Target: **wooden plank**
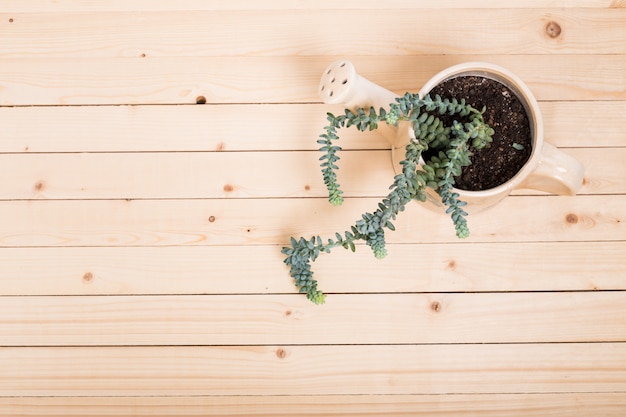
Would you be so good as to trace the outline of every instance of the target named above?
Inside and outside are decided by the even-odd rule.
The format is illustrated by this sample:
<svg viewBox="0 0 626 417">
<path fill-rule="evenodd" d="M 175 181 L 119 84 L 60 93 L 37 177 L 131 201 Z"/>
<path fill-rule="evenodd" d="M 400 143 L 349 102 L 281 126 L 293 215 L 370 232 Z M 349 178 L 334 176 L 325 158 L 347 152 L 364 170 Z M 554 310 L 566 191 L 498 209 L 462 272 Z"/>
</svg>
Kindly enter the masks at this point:
<svg viewBox="0 0 626 417">
<path fill-rule="evenodd" d="M 371 10 L 352 9 L 347 13 L 333 13 L 326 10 L 288 10 L 188 11 L 146 12 L 24 13 L 0 14 L 0 21 L 5 22 L 4 41 L 0 46 L 0 57 L 7 59 L 39 57 L 141 57 L 219 56 L 356 55 L 492 54 L 538 54 L 545 53 L 578 54 L 590 52 L 597 54 L 626 54 L 626 10 L 619 8 L 518 9 L 513 12 L 508 9 L 439 9 L 401 10 L 390 8 L 376 11 L 376 23 L 368 26 L 368 41 L 363 41 L 363 22 L 371 18 Z M 547 29 L 550 22 L 559 26 L 558 37 Z"/>
<path fill-rule="evenodd" d="M 320 104 L 288 104 L 242 105 L 230 105 L 150 106 L 64 106 L 42 107 L 0 107 L 0 152 L 89 152 L 190 151 L 234 151 L 317 150 L 319 146 L 316 141 L 327 123 L 326 112 L 343 113 L 343 106 L 332 106 Z M 376 132 L 359 132 L 355 129 L 343 129 L 341 140 L 343 149 L 389 149 L 389 143 Z M 619 109 L 621 101 L 605 107 L 609 102 L 597 102 L 599 108 L 606 108 L 602 117 L 606 118 Z M 606 133 L 621 131 L 621 125 L 616 125 Z M 616 134 L 616 143 L 620 145 L 622 136 Z M 41 123 L 30 123 L 37 119 Z M 626 112 L 626 101 L 623 106 Z"/>
<path fill-rule="evenodd" d="M 560 147 L 597 147 L 626 146 L 626 128 L 623 123 L 614 123 L 626 113 L 626 101 L 586 102 L 551 102 L 539 102 L 543 118 L 546 141 Z"/>
<path fill-rule="evenodd" d="M 626 343 L 552 344 L 404 345 L 182 347 L 59 347 L 1 348 L 0 353 L 0 391 L 5 396 L 128 396 L 229 395 L 369 395 L 377 394 L 564 393 L 617 393 L 626 391 Z"/>
<path fill-rule="evenodd" d="M 583 164 L 585 171 L 583 181 L 583 185 L 577 194 L 626 194 L 626 170 L 624 162 L 626 159 L 626 148 L 580 148 L 578 149 L 568 149 L 563 151 L 574 157 Z M 523 193 L 520 189 L 518 192 Z"/>
<path fill-rule="evenodd" d="M 5 198 L 0 207 L 0 295 L 0 343 L 0 415 L 351 415 L 622 416 L 626 407 L 625 281 L 624 170 L 626 81 L 625 0 L 581 0 L 572 7 L 555 0 L 451 2 L 396 0 L 388 3 L 360 0 L 305 2 L 294 0 L 243 1 L 61 0 L 0 1 L 0 100 L 0 112 L 0 172 Z M 343 55 L 355 62 L 360 73 L 397 92 L 416 91 L 433 73 L 451 63 L 480 58 L 512 68 L 533 88 L 544 110 L 547 140 L 583 159 L 588 171 L 582 197 L 564 198 L 518 192 L 491 211 L 470 217 L 471 240 L 456 241 L 448 218 L 413 205 L 397 221 L 398 232 L 389 234 L 389 258 L 378 262 L 364 245 L 355 255 L 343 250 L 321 257 L 314 267 L 322 289 L 332 292 L 325 307 L 317 308 L 295 293 L 279 250 L 291 235 L 318 233 L 331 236 L 376 206 L 377 198 L 350 198 L 342 209 L 331 208 L 307 176 L 280 179 L 280 170 L 312 150 L 327 107 L 320 104 L 315 89 L 323 67 Z M 356 134 L 343 143 L 350 149 L 384 150 L 386 145 L 373 133 L 363 145 Z M 438 41 L 426 30 L 436 22 L 459 22 Z M 347 157 L 341 171 L 342 185 L 361 184 Z M 227 161 L 242 161 L 269 184 L 234 171 Z M 424 36 L 405 42 L 398 34 L 398 22 Z M 562 33 L 554 39 L 545 37 L 548 21 L 559 23 Z M 279 169 L 256 169 L 256 160 L 282 161 Z M 357 14 L 375 40 L 366 39 L 349 13 Z M 472 45 L 459 47 L 453 37 L 466 30 Z M 130 107 L 98 106 L 140 103 L 190 105 Z M 439 17 L 416 28 L 410 17 Z M 218 106 L 194 106 L 200 96 Z M 458 20 L 473 16 L 472 28 Z M 209 153 L 210 168 L 200 164 Z M 336 40 L 335 33 L 356 35 Z"/>
<path fill-rule="evenodd" d="M 369 198 L 347 199 L 341 207 L 333 207 L 324 199 L 278 199 L 160 200 L 86 200 L 6 201 L 0 202 L 0 247 L 54 246 L 134 246 L 286 244 L 291 236 L 320 234 L 324 239 L 349 228 L 364 212 L 376 210 L 378 200 Z M 472 236 L 465 242 L 622 241 L 626 239 L 626 233 L 623 207 L 626 203 L 626 196 L 558 197 L 511 196 L 486 212 L 473 214 L 468 221 Z M 426 209 L 417 203 L 408 206 L 395 223 L 397 230 L 386 235 L 388 243 L 427 243 L 458 242 L 450 218 L 437 211 Z M 539 206 L 537 198 L 541 198 L 545 203 Z"/>
<path fill-rule="evenodd" d="M 53 154 L 14 154 L 0 155 L 0 178 L 11 178 L 0 193 L 0 199 L 27 199 L 36 198 L 76 199 L 129 198 L 135 199 L 152 198 L 244 198 L 289 197 L 326 197 L 328 192 L 324 184 L 319 164 L 320 152 L 235 152 L 179 153 Z M 359 151 L 343 153 L 341 174 L 342 182 L 349 184 L 345 195 L 360 196 L 381 196 L 386 195 L 395 175 L 390 150 L 365 152 Z M 617 153 L 606 150 L 606 157 Z M 367 167 L 367 175 L 362 171 Z"/>
<path fill-rule="evenodd" d="M 0 105 L 117 104 L 190 104 L 196 102 L 197 97 L 202 96 L 210 103 L 302 103 L 319 102 L 316 90 L 320 76 L 327 65 L 340 57 L 336 56 L 313 57 L 302 56 L 298 57 L 186 57 L 164 58 L 87 58 L 78 60 L 71 58 L 33 58 L 18 60 L 0 60 L 0 74 L 2 93 Z M 362 75 L 399 94 L 409 91 L 418 91 L 428 79 L 448 66 L 467 61 L 487 61 L 506 67 L 518 74 L 530 87 L 539 100 L 626 100 L 626 55 L 562 55 L 552 54 L 539 57 L 524 55 L 461 55 L 389 56 L 384 58 L 369 56 L 348 56 Z M 541 71 L 537 71 L 537 59 L 542 63 Z"/>
<path fill-rule="evenodd" d="M 3 313 L 0 319 L 1 345 L 10 346 L 219 345 L 253 345 L 286 344 L 290 345 L 484 343 L 626 342 L 626 291 L 603 292 L 516 293 L 462 293 L 331 295 L 323 307 L 312 304 L 302 295 L 138 296 L 131 297 L 107 296 L 0 297 Z"/>
<path fill-rule="evenodd" d="M 0 177 L 9 179 L 0 191 L 0 199 L 108 199 L 123 198 L 140 199 L 175 198 L 222 198 L 327 197 L 328 193 L 321 174 L 319 164 L 320 152 L 221 152 L 199 153 L 141 153 L 87 154 L 83 153 L 61 154 L 0 154 Z M 386 195 L 395 175 L 390 150 L 380 151 L 357 151 L 341 153 L 338 176 L 346 197 L 381 197 Z M 582 148 L 565 151 L 579 160 L 585 166 L 585 182 L 578 194 L 626 194 L 626 148 Z M 528 190 L 517 190 L 516 195 L 528 194 Z"/>
<path fill-rule="evenodd" d="M 326 112 L 343 113 L 343 107 L 318 104 L 262 105 L 154 106 L 105 106 L 0 107 L 0 153 L 43 152 L 82 152 L 201 151 L 318 150 L 316 140 L 326 123 Z M 539 103 L 544 119 L 546 140 L 558 147 L 626 147 L 626 127 L 621 121 L 622 114 L 626 114 L 626 101 L 598 101 L 592 102 L 561 101 Z M 345 149 L 388 149 L 388 143 L 376 132 L 359 132 L 354 129 L 344 129 L 341 133 L 341 146 Z M 246 123 L 239 122 L 245 115 Z"/>
<path fill-rule="evenodd" d="M 387 258 L 378 261 L 367 248 L 361 248 L 355 253 L 338 249 L 316 261 L 314 270 L 322 288 L 330 293 L 356 293 L 541 291 L 626 290 L 623 273 L 626 269 L 626 242 L 562 242 L 493 244 L 489 243 L 401 244 L 389 245 Z M 244 247 L 238 246 L 140 247 L 0 248 L 0 295 L 122 295 L 153 294 L 261 294 L 292 293 L 294 288 L 278 246 L 255 245 Z M 247 262 L 237 262 L 244 255 Z"/>
<path fill-rule="evenodd" d="M 104 2 L 96 2 L 89 0 L 58 0 L 54 2 L 39 0 L 4 0 L 0 5 L 0 12 L 12 12 L 16 13 L 33 12 L 91 12 L 114 11 L 143 11 L 218 10 L 302 10 L 319 9 L 342 10 L 357 9 L 364 10 L 393 9 L 430 9 L 434 8 L 449 9 L 466 8 L 467 4 L 452 0 L 442 0 L 435 2 L 427 0 L 391 0 L 385 3 L 375 0 L 345 0 L 341 2 L 330 0 L 319 0 L 314 3 L 290 0 L 272 0 L 260 2 L 251 2 L 247 0 L 232 0 L 228 2 L 199 0 L 182 0 L 175 2 L 157 2 L 153 0 L 111 0 Z M 559 0 L 529 0 L 522 2 L 511 0 L 476 0 L 471 3 L 471 8 L 499 8 L 503 9 L 530 8 L 558 8 L 563 6 L 563 2 Z M 576 0 L 575 8 L 618 8 L 626 6 L 623 0 Z"/>
<path fill-rule="evenodd" d="M 444 413 L 448 417 L 465 417 L 470 413 L 487 417 L 585 417 L 599 415 L 606 417 L 622 417 L 626 402 L 626 393 L 561 393 L 557 394 L 503 394 L 391 395 L 343 396 L 339 395 L 317 396 L 254 396 L 170 397 L 29 397 L 0 398 L 0 416 L 13 417 L 87 416 L 98 417 L 110 416 L 112 412 L 119 416 L 150 416 L 154 417 L 189 416 L 225 417 L 231 416 L 269 417 L 286 416 L 312 417 L 317 416 L 369 416 L 373 415 L 395 417 L 420 414 L 429 415 Z"/>
</svg>

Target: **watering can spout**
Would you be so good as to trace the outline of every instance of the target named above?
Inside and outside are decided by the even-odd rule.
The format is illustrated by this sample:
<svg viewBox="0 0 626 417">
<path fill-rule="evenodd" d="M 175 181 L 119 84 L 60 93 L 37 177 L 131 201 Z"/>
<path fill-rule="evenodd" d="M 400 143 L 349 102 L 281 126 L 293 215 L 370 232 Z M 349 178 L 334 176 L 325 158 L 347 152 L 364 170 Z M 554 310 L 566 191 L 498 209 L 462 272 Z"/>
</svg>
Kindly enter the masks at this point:
<svg viewBox="0 0 626 417">
<path fill-rule="evenodd" d="M 394 103 L 399 96 L 359 75 L 354 66 L 350 61 L 343 59 L 330 64 L 324 71 L 319 84 L 318 93 L 323 102 L 327 104 L 340 104 L 353 111 L 359 108 L 368 109 L 373 106 L 377 112 L 381 108 L 389 109 L 390 104 Z M 379 126 L 379 132 L 384 136 L 394 149 L 403 149 L 414 135 L 409 122 L 400 122 L 397 127 L 387 125 Z"/>
</svg>

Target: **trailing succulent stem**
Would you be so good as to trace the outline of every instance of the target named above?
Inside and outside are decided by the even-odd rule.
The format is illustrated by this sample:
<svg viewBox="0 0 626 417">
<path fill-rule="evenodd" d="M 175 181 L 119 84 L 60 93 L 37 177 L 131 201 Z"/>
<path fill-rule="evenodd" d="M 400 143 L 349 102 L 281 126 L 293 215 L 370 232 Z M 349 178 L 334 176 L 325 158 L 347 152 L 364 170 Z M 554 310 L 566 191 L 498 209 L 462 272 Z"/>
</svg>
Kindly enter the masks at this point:
<svg viewBox="0 0 626 417">
<path fill-rule="evenodd" d="M 364 241 L 372 250 L 376 258 L 384 258 L 387 253 L 385 246 L 385 229 L 394 230 L 393 221 L 411 200 L 425 201 L 426 197 L 425 188 L 429 187 L 437 192 L 446 206 L 456 229 L 456 235 L 461 239 L 470 235 L 466 220 L 467 213 L 462 209 L 466 204 L 453 189 L 455 177 L 461 174 L 463 167 L 470 165 L 471 148 L 480 149 L 490 145 L 494 131 L 484 122 L 482 115 L 484 111 L 479 111 L 462 101 L 443 99 L 438 96 L 421 98 L 416 94 L 407 93 L 390 106 L 388 110 L 381 108 L 378 112 L 373 108 L 367 109 L 359 108 L 355 111 L 346 110 L 344 115 L 336 116 L 328 112 L 328 124 L 317 142 L 323 146 L 319 149 L 323 154 L 320 158 L 323 178 L 328 191 L 330 204 L 339 205 L 343 202 L 342 192 L 337 181 L 337 153 L 341 148 L 333 143 L 338 139 L 337 129 L 354 126 L 361 131 L 376 129 L 381 122 L 395 126 L 401 121 L 410 122 L 416 137 L 406 145 L 405 159 L 400 162 L 403 171 L 395 177 L 388 195 L 378 204 L 378 208 L 372 213 L 366 213 L 342 234 L 337 233 L 325 243 L 320 236 L 299 239 L 291 238 L 291 246 L 282 248 L 282 253 L 287 256 L 284 261 L 290 268 L 290 275 L 294 278 L 296 287 L 314 303 L 321 304 L 325 302 L 325 294 L 317 289 L 317 282 L 313 277 L 311 263 L 323 252 L 330 253 L 331 249 L 338 246 L 355 251 L 357 241 Z M 436 115 L 447 114 L 465 119 L 463 123 L 455 120 L 451 126 L 446 126 Z M 432 156 L 420 167 L 420 158 L 427 149 Z"/>
</svg>

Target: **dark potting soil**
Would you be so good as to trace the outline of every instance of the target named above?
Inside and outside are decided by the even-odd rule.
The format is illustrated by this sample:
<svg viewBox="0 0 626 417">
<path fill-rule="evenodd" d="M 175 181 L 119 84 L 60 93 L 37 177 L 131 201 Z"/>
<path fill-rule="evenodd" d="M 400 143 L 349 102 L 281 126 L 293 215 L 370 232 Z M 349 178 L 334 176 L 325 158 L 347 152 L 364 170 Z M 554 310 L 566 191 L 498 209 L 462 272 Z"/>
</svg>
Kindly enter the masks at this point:
<svg viewBox="0 0 626 417">
<path fill-rule="evenodd" d="M 506 86 L 496 81 L 478 76 L 460 76 L 441 83 L 431 90 L 431 97 L 438 93 L 442 98 L 457 99 L 465 98 L 466 102 L 480 111 L 485 105 L 487 111 L 483 114 L 484 120 L 494 129 L 493 141 L 490 147 L 479 150 L 470 147 L 472 164 L 464 168 L 461 175 L 455 178 L 455 187 L 464 190 L 474 191 L 490 189 L 502 184 L 512 178 L 529 159 L 532 148 L 529 119 L 521 102 L 513 92 Z M 447 115 L 437 115 L 447 125 L 451 125 L 454 117 Z M 427 153 L 424 158 L 429 158 Z"/>
</svg>

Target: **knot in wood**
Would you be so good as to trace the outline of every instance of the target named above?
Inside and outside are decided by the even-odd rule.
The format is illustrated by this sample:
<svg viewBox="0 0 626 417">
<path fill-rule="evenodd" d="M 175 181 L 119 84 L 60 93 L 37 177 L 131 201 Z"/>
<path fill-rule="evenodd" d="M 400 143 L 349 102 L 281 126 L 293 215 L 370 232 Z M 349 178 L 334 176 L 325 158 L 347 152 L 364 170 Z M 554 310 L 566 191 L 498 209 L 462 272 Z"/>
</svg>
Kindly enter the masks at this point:
<svg viewBox="0 0 626 417">
<path fill-rule="evenodd" d="M 442 307 L 440 303 L 441 302 L 435 301 L 433 302 L 432 302 L 430 307 L 434 312 L 438 312 L 440 311 Z"/>
<path fill-rule="evenodd" d="M 551 21 L 546 24 L 545 29 L 546 34 L 551 38 L 557 38 L 561 33 L 561 28 L 559 24 L 553 21 Z"/>
<path fill-rule="evenodd" d="M 567 214 L 565 219 L 567 223 L 572 224 L 576 224 L 578 221 L 579 220 L 577 215 L 573 213 L 568 213 L 570 214 Z"/>
<path fill-rule="evenodd" d="M 455 271 L 457 265 L 455 260 L 449 260 L 447 266 L 446 265 L 446 270 Z"/>
<path fill-rule="evenodd" d="M 287 352 L 282 348 L 278 348 L 276 351 L 276 356 L 281 359 L 283 359 L 287 356 Z"/>
</svg>

